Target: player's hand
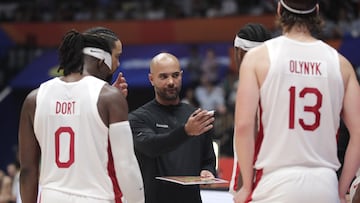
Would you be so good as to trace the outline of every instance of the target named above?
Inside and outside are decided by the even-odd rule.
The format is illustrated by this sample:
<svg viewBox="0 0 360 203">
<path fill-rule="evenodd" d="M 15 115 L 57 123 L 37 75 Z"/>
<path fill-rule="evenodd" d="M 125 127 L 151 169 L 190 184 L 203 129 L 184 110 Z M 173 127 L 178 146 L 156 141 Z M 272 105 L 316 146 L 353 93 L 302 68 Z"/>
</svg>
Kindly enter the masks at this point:
<svg viewBox="0 0 360 203">
<path fill-rule="evenodd" d="M 119 72 L 119 73 L 115 81 L 112 85 L 113 86 L 119 89 L 126 98 L 128 94 L 128 88 L 127 90 L 128 85 L 126 81 L 125 77 L 124 77 L 122 72 Z"/>
<path fill-rule="evenodd" d="M 245 202 L 250 194 L 251 191 L 247 190 L 242 187 L 239 191 L 235 193 L 234 198 L 233 196 L 234 203 L 245 203 Z"/>
<path fill-rule="evenodd" d="M 188 136 L 197 136 L 202 134 L 213 128 L 213 123 L 215 119 L 214 116 L 214 112 L 212 111 L 203 110 L 199 108 L 192 113 L 188 119 L 185 125 L 185 130 Z"/>
</svg>

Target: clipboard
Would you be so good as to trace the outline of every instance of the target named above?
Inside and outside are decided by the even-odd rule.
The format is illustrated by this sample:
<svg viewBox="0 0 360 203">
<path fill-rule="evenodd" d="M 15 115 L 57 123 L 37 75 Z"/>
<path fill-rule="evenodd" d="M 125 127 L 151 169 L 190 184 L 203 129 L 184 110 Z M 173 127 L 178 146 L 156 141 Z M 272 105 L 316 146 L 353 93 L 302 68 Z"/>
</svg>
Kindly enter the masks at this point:
<svg viewBox="0 0 360 203">
<path fill-rule="evenodd" d="M 211 184 L 215 184 L 228 183 L 228 181 L 223 179 L 217 178 L 203 178 L 199 176 L 165 176 L 163 177 L 155 177 L 156 179 L 166 181 L 175 183 L 183 185 L 196 185 Z"/>
</svg>

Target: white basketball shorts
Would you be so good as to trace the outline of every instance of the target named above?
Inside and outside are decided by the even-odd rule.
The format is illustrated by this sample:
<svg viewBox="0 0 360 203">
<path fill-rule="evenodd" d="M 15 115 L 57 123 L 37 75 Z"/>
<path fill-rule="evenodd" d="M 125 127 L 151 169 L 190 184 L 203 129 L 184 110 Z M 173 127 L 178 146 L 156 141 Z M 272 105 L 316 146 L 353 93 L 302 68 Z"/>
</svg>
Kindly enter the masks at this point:
<svg viewBox="0 0 360 203">
<path fill-rule="evenodd" d="M 256 203 L 328 203 L 339 203 L 340 201 L 338 194 L 338 180 L 335 171 L 327 168 L 292 167 L 290 168 L 285 168 L 276 170 L 263 175 L 252 193 L 252 200 L 249 202 Z"/>
<path fill-rule="evenodd" d="M 98 199 L 91 197 L 77 195 L 71 194 L 49 189 L 44 189 L 41 191 L 39 203 L 87 203 L 114 203 L 114 201 L 113 201 Z"/>
</svg>

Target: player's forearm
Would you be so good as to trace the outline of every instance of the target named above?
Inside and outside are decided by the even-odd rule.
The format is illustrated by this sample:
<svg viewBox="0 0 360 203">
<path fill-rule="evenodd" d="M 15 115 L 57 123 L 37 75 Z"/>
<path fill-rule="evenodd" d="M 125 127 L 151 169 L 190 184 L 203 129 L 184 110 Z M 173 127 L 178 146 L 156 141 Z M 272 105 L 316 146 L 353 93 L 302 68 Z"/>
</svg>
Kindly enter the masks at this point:
<svg viewBox="0 0 360 203">
<path fill-rule="evenodd" d="M 119 163 L 118 165 L 121 169 L 122 172 L 117 173 L 117 177 L 119 182 L 120 188 L 127 202 L 136 203 L 143 203 L 145 202 L 144 197 L 144 191 L 143 182 L 140 170 L 137 162 L 135 157 L 133 157 L 131 163 L 127 162 L 128 163 Z"/>
<path fill-rule="evenodd" d="M 114 163 L 116 174 L 119 184 L 121 190 L 125 198 L 128 202 L 135 203 L 144 203 L 144 195 L 143 182 L 140 170 L 134 151 L 133 140 L 130 127 L 127 121 L 122 122 L 114 123 L 109 126 L 109 137 L 112 151 L 114 159 Z"/>
<path fill-rule="evenodd" d="M 357 147 L 356 142 L 358 142 L 358 140 L 351 137 L 345 154 L 343 167 L 341 175 L 339 181 L 339 195 L 341 196 L 346 194 L 349 188 L 350 184 L 354 177 L 356 172 L 358 169 L 360 165 L 358 157 L 358 154 L 360 154 L 360 148 Z"/>
<path fill-rule="evenodd" d="M 235 132 L 235 149 L 238 160 L 238 164 L 240 165 L 241 171 L 241 175 L 243 182 L 243 187 L 248 190 L 252 190 L 253 178 L 253 167 L 254 147 L 254 143 L 253 128 L 242 128 L 237 126 L 238 129 Z"/>
<path fill-rule="evenodd" d="M 26 169 L 21 169 L 20 176 L 20 193 L 21 195 L 22 203 L 35 203 L 37 202 L 38 190 L 38 175 L 36 171 L 35 170 L 31 171 Z"/>
</svg>

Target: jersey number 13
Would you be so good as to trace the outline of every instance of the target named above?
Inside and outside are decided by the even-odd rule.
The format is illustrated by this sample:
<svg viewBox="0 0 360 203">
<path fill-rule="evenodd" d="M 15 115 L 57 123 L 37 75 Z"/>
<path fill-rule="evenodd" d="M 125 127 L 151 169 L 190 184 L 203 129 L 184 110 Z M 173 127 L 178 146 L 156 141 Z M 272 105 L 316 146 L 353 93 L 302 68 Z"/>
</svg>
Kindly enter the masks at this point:
<svg viewBox="0 0 360 203">
<path fill-rule="evenodd" d="M 315 118 L 313 122 L 311 123 L 305 123 L 304 119 L 299 117 L 298 121 L 301 127 L 305 130 L 309 131 L 313 131 L 319 127 L 320 123 L 320 113 L 319 109 L 321 108 L 322 104 L 322 95 L 320 91 L 318 89 L 314 88 L 307 87 L 303 88 L 300 92 L 297 92 L 295 86 L 291 86 L 289 89 L 290 96 L 289 117 L 289 129 L 294 129 L 295 124 L 296 120 L 295 119 L 296 112 L 295 111 L 295 107 L 297 99 L 302 99 L 308 94 L 312 94 L 316 97 L 316 101 L 314 105 L 310 106 L 306 105 L 303 107 L 303 111 L 306 112 L 314 114 Z"/>
</svg>

